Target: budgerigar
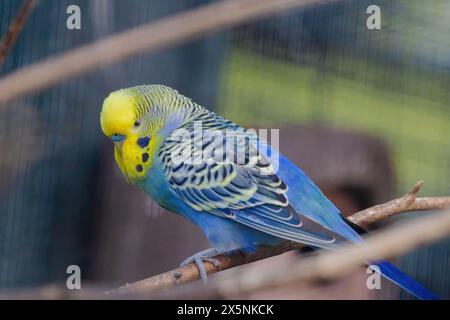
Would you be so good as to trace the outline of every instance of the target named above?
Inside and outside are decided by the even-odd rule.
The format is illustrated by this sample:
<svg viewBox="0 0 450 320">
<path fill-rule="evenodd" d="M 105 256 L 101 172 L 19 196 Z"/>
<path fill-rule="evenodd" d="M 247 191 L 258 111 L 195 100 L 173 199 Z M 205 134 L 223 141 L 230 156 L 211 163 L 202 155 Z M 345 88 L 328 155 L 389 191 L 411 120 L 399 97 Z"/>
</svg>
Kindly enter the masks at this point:
<svg viewBox="0 0 450 320">
<path fill-rule="evenodd" d="M 356 242 L 363 241 L 359 234 L 347 223 L 338 210 L 323 194 L 304 172 L 252 131 L 246 130 L 234 123 L 202 107 L 173 89 L 160 85 L 142 85 L 112 92 L 104 101 L 100 118 L 101 127 L 105 135 L 113 141 L 115 158 L 127 181 L 136 185 L 163 207 L 190 220 L 200 228 L 214 247 L 196 254 L 183 263 L 194 262 L 198 265 L 202 278 L 206 278 L 203 261 L 218 262 L 212 258 L 215 254 L 232 252 L 238 250 L 248 253 L 253 252 L 260 245 L 275 246 L 286 240 L 302 243 L 315 248 L 336 249 L 337 244 L 345 240 Z M 417 297 L 424 299 L 437 298 L 434 294 L 386 261 L 377 262 L 381 274 Z M 274 166 L 273 159 L 277 159 L 278 169 Z"/>
</svg>

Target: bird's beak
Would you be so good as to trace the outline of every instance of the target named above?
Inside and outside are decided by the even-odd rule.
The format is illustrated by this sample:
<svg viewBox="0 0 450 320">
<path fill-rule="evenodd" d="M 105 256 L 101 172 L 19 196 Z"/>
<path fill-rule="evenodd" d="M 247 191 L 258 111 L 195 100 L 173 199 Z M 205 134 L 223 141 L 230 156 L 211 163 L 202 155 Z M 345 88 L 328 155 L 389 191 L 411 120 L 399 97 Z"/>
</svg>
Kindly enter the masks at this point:
<svg viewBox="0 0 450 320">
<path fill-rule="evenodd" d="M 124 141 L 126 137 L 125 135 L 121 134 L 114 134 L 110 137 L 114 144 L 116 148 L 120 155 L 122 155 L 122 146 Z"/>
<path fill-rule="evenodd" d="M 119 141 L 121 142 L 114 142 L 114 145 L 120 156 L 122 156 L 122 151 L 123 141 Z"/>
</svg>

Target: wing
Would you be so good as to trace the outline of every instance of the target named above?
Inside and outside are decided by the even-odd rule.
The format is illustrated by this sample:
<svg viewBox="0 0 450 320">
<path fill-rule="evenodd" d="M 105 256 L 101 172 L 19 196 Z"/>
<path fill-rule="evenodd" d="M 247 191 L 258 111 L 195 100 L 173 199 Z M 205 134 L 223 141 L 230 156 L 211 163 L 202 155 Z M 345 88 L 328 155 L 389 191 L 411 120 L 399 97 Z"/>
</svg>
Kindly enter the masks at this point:
<svg viewBox="0 0 450 320">
<path fill-rule="evenodd" d="M 184 202 L 197 211 L 207 212 L 231 219 L 257 230 L 285 239 L 320 247 L 330 247 L 335 241 L 335 235 L 329 230 L 323 227 L 318 223 L 296 212 L 289 203 L 287 195 L 288 187 L 275 172 L 267 156 L 259 152 L 259 142 L 257 136 L 241 129 L 228 131 L 204 129 L 196 130 L 176 129 L 165 141 L 159 152 L 160 159 L 166 176 L 171 188 L 179 197 Z"/>
</svg>

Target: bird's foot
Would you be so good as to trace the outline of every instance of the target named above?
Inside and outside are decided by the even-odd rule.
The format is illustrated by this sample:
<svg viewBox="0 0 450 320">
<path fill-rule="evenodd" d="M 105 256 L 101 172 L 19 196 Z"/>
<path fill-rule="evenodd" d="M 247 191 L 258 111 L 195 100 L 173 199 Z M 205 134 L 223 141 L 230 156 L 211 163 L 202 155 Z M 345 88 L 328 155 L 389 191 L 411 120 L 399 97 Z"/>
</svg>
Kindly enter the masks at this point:
<svg viewBox="0 0 450 320">
<path fill-rule="evenodd" d="M 212 264 L 217 268 L 219 268 L 221 264 L 219 260 L 212 257 L 220 253 L 214 248 L 210 248 L 199 252 L 189 257 L 183 261 L 180 265 L 180 267 L 186 266 L 187 265 L 191 263 L 195 263 L 199 271 L 201 279 L 205 282 L 207 281 L 207 276 L 204 264 L 204 262 L 208 262 Z"/>
</svg>

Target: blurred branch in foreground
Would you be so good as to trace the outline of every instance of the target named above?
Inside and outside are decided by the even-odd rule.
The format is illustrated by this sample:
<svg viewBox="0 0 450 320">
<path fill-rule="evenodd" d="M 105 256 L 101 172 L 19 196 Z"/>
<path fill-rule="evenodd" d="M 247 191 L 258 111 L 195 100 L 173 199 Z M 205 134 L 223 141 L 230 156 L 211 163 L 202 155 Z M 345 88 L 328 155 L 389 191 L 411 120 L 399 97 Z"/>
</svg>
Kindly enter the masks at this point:
<svg viewBox="0 0 450 320">
<path fill-rule="evenodd" d="M 172 299 L 225 298 L 235 298 L 259 290 L 291 285 L 300 283 L 311 284 L 340 277 L 349 273 L 365 262 L 389 258 L 403 254 L 416 248 L 446 238 L 450 233 L 450 210 L 418 219 L 369 235 L 363 245 L 344 244 L 339 252 L 321 252 L 309 259 L 286 256 L 279 257 L 277 263 L 272 267 L 252 265 L 230 270 L 225 274 L 220 273 L 211 278 L 207 284 L 197 282 L 180 286 L 175 285 L 193 281 L 199 278 L 198 268 L 192 264 L 122 287 L 104 293 L 98 288 L 86 288 L 82 290 L 67 290 L 65 285 L 52 285 L 40 288 L 0 293 L 0 299 L 81 299 L 168 298 Z M 348 218 L 362 224 L 378 221 L 402 212 L 413 210 L 439 209 L 450 206 L 450 197 L 434 197 L 416 198 L 423 182 L 418 182 L 410 192 L 401 198 L 359 212 Z M 209 274 L 283 253 L 291 250 L 298 249 L 303 246 L 294 242 L 278 247 L 263 247 L 251 256 L 238 253 L 227 256 L 216 256 L 222 263 L 221 269 L 217 269 L 209 263 L 204 264 Z"/>
<path fill-rule="evenodd" d="M 421 188 L 424 182 L 417 182 L 415 186 L 404 196 L 386 203 L 372 207 L 356 213 L 348 218 L 352 222 L 362 226 L 382 220 L 399 213 L 408 211 L 421 210 L 440 209 L 450 207 L 450 197 L 431 197 L 417 198 L 417 194 Z M 166 289 L 180 284 L 198 280 L 200 277 L 198 269 L 195 264 L 191 264 L 109 291 L 106 293 L 113 295 L 129 294 L 141 296 L 144 295 L 149 295 L 162 289 Z M 287 242 L 279 247 L 271 247 L 265 246 L 260 248 L 255 254 L 247 255 L 239 252 L 229 255 L 219 255 L 215 257 L 222 263 L 217 269 L 213 264 L 205 261 L 205 269 L 208 275 L 224 270 L 284 253 L 304 246 L 301 244 L 291 242 Z M 438 231 L 434 232 L 435 227 L 423 228 L 419 230 L 415 227 L 415 236 L 411 236 L 407 245 L 404 242 L 404 238 L 410 235 L 409 231 L 405 231 L 405 236 L 400 238 L 398 247 L 394 245 L 395 237 L 389 238 L 387 242 L 383 239 L 384 250 L 372 252 L 376 255 L 391 256 L 408 251 L 421 244 L 431 242 L 441 238 L 450 233 L 450 225 L 445 229 L 447 219 L 439 218 L 444 220 L 442 224 L 443 230 L 439 233 Z M 365 250 L 372 250 L 368 248 L 361 249 L 359 245 L 354 250 L 365 252 Z M 430 220 L 430 224 L 436 223 L 436 228 L 440 227 L 434 220 Z M 378 250 L 380 245 L 375 241 L 374 247 Z M 347 259 L 342 257 L 343 264 Z M 423 237 L 423 242 L 419 241 L 420 237 Z M 398 250 L 393 253 L 389 250 Z M 288 272 L 289 276 L 294 273 Z M 361 263 L 367 260 L 360 260 Z M 339 256 L 340 253 L 334 253 Z"/>
<path fill-rule="evenodd" d="M 67 290 L 65 285 L 55 285 L 25 290 L 0 293 L 0 299 L 128 299 L 163 298 L 167 299 L 234 298 L 260 290 L 275 288 L 297 284 L 315 284 L 340 277 L 350 273 L 365 262 L 389 258 L 403 254 L 417 247 L 431 243 L 447 237 L 450 233 L 450 211 L 415 219 L 399 226 L 395 226 L 368 236 L 363 245 L 344 244 L 339 252 L 321 252 L 309 259 L 286 256 L 279 257 L 277 263 L 271 267 L 254 265 L 246 266 L 215 275 L 206 285 L 200 282 L 178 286 L 174 285 L 199 279 L 197 267 L 192 264 L 122 287 L 103 293 L 97 288 L 85 288 L 81 290 Z M 382 209 L 364 211 L 368 221 L 374 220 L 372 214 L 381 220 L 397 213 L 411 210 L 418 202 L 421 206 L 426 203 L 428 209 L 433 209 L 434 203 L 439 208 L 450 207 L 450 197 L 441 197 L 415 198 L 422 184 L 420 181 L 408 194 L 403 197 L 387 203 L 389 214 L 381 214 Z M 274 248 L 263 247 L 254 255 L 235 254 L 217 257 L 222 263 L 221 270 L 248 263 L 303 247 L 299 244 L 291 243 Z M 205 266 L 209 274 L 219 271 L 207 262 Z M 361 215 L 358 221 L 367 223 Z M 406 200 L 410 205 L 405 205 Z M 377 208 L 383 208 L 380 204 Z"/>
<path fill-rule="evenodd" d="M 151 52 L 191 40 L 228 28 L 246 23 L 293 9 L 315 4 L 325 4 L 336 0 L 227 0 L 203 6 L 197 9 L 190 10 L 149 23 L 104 39 L 57 56 L 51 57 L 46 61 L 16 71 L 0 79 L 0 103 L 4 103 L 18 97 L 50 86 L 58 82 L 125 59 L 143 52 Z"/>
<path fill-rule="evenodd" d="M 368 236 L 363 245 L 349 244 L 344 244 L 340 251 L 328 251 L 309 258 L 288 256 L 279 258 L 275 266 L 245 266 L 239 269 L 231 270 L 226 274 L 219 274 L 206 285 L 195 283 L 171 290 L 145 295 L 144 291 L 136 297 L 144 298 L 197 299 L 228 299 L 240 297 L 265 290 L 291 286 L 297 284 L 311 285 L 323 283 L 349 274 L 357 268 L 368 261 L 376 261 L 400 255 L 419 247 L 447 237 L 450 233 L 450 210 L 443 213 L 418 218 L 397 227 L 392 227 Z"/>
<path fill-rule="evenodd" d="M 10 49 L 11 49 L 23 28 L 29 16 L 37 4 L 37 0 L 24 0 L 17 13 L 10 25 L 8 30 L 2 38 L 0 42 L 0 67 L 2 66 L 7 56 Z"/>
</svg>

